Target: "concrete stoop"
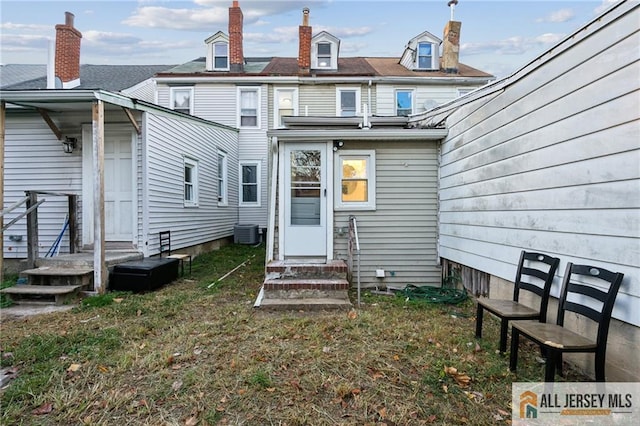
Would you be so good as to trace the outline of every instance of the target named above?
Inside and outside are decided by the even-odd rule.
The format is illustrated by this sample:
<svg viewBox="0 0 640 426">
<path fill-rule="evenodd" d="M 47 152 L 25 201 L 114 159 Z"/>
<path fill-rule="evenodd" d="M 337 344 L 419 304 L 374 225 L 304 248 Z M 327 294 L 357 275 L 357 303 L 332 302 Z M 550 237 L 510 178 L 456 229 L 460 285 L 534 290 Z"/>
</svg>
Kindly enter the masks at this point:
<svg viewBox="0 0 640 426">
<path fill-rule="evenodd" d="M 20 271 L 20 276 L 26 279 L 27 284 L 20 284 L 0 290 L 0 293 L 5 294 L 16 303 L 31 303 L 35 302 L 56 304 L 56 305 L 72 303 L 78 300 L 83 292 L 89 292 L 93 290 L 93 252 L 80 252 L 82 253 L 66 254 L 48 258 L 41 258 L 36 260 L 36 268 Z M 127 250 L 113 250 L 105 253 L 105 262 L 108 268 L 120 263 L 143 258 L 142 252 Z"/>
<path fill-rule="evenodd" d="M 346 278 L 347 274 L 347 266 L 344 261 L 333 260 L 327 263 L 312 263 L 284 261 L 269 262 L 266 269 L 266 279 L 253 307 L 269 310 L 287 310 L 306 311 L 329 310 L 347 310 L 352 308 L 348 293 L 350 284 Z"/>
</svg>

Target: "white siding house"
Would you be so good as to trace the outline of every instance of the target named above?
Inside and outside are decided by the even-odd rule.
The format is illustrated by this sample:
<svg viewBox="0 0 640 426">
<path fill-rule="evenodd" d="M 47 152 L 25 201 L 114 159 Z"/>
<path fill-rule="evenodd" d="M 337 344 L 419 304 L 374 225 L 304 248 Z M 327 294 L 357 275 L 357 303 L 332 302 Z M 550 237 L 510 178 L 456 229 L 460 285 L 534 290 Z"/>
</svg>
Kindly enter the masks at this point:
<svg viewBox="0 0 640 426">
<path fill-rule="evenodd" d="M 609 340 L 607 380 L 640 380 L 636 353 L 640 350 L 640 187 L 640 61 L 639 4 L 628 1 L 618 3 L 550 50 L 512 75 L 463 97 L 412 118 L 414 125 L 425 126 L 444 121 L 449 132 L 442 144 L 440 162 L 439 254 L 442 258 L 491 275 L 490 297 L 509 298 L 520 250 L 536 250 L 561 258 L 558 275 L 563 274 L 567 262 L 596 265 L 625 274 L 614 308 Z M 551 290 L 553 296 L 559 295 L 560 275 Z M 575 357 L 575 361 L 584 363 L 587 358 Z M 589 329 L 583 322 L 576 327 Z"/>
<path fill-rule="evenodd" d="M 236 167 L 229 167 L 224 176 L 226 204 L 220 202 L 220 171 L 218 157 L 221 152 L 225 154 L 228 164 L 238 164 L 238 129 L 177 112 L 111 92 L 90 90 L 4 91 L 0 92 L 0 100 L 7 105 L 4 123 L 5 163 L 4 205 L 9 206 L 23 197 L 26 190 L 78 195 L 78 246 L 74 250 L 93 247 L 100 236 L 94 234 L 94 221 L 104 212 L 105 243 L 114 247 L 136 250 L 147 256 L 159 254 L 159 231 L 172 230 L 172 248 L 187 248 L 197 254 L 213 242 L 232 236 L 238 213 L 237 205 L 238 193 Z M 66 196 L 42 194 L 47 201 L 38 208 L 39 255 L 44 256 L 62 229 L 67 211 Z M 5 233 L 4 259 L 25 259 L 27 253 L 26 224 L 23 217 Z M 65 153 L 61 141 L 76 138 L 74 151 Z M 104 149 L 103 166 L 96 162 L 95 149 Z M 104 191 L 104 205 L 94 205 L 97 191 Z M 5 222 L 10 222 L 23 208 L 6 215 Z M 69 241 L 64 240 L 60 252 L 70 252 Z M 104 187 L 96 181 L 102 167 L 104 178 Z M 95 109 L 101 103 L 104 113 L 96 117 Z M 46 122 L 39 110 L 45 111 L 50 123 Z M 94 135 L 92 129 L 97 129 L 104 137 Z"/>
</svg>

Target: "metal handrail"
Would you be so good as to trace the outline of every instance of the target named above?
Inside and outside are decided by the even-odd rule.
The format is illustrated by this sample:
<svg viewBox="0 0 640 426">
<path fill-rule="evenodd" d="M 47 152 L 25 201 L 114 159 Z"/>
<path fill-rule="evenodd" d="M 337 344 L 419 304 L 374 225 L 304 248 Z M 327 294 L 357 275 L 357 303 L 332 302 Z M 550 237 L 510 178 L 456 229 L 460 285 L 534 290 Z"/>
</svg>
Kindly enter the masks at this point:
<svg viewBox="0 0 640 426">
<path fill-rule="evenodd" d="M 0 213 L 0 217 L 4 217 L 4 215 L 9 213 L 15 209 L 28 201 L 29 197 L 25 197 L 17 201 L 10 206 L 5 209 Z"/>
<path fill-rule="evenodd" d="M 358 307 L 360 307 L 361 301 L 361 293 L 360 270 L 360 253 L 361 255 L 357 223 L 357 218 L 353 215 L 349 215 L 349 239 L 355 243 L 356 254 L 357 264 L 356 270 L 357 272 L 356 276 L 357 282 L 357 299 Z M 350 251 L 352 251 L 352 246 L 350 243 Z M 352 253 L 349 254 L 352 255 Z"/>
</svg>

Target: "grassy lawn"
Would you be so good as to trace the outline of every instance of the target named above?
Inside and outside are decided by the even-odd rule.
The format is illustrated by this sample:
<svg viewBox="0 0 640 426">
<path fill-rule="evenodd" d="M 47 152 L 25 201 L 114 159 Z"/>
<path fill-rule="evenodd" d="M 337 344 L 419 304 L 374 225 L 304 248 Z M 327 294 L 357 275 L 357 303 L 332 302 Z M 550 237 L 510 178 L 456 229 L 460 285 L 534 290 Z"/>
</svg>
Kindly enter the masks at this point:
<svg viewBox="0 0 640 426">
<path fill-rule="evenodd" d="M 225 425 L 335 425 L 510 424 L 511 382 L 517 378 L 508 371 L 508 358 L 497 354 L 498 321 L 486 315 L 483 340 L 474 339 L 474 308 L 471 299 L 459 305 L 428 304 L 399 297 L 376 296 L 363 292 L 363 307 L 349 313 L 272 313 L 256 311 L 252 306 L 263 279 L 264 247 L 230 245 L 194 260 L 192 278 L 181 280 L 148 295 L 112 294 L 86 299 L 84 305 L 71 311 L 2 321 L 0 340 L 2 366 L 13 368 L 17 376 L 1 393 L 0 424 L 57 425 Z M 542 381 L 544 374 L 536 349 L 529 347 L 521 351 L 517 381 Z M 249 262 L 222 281 L 216 280 L 249 258 Z M 581 380 L 572 371 L 565 380 Z"/>
</svg>

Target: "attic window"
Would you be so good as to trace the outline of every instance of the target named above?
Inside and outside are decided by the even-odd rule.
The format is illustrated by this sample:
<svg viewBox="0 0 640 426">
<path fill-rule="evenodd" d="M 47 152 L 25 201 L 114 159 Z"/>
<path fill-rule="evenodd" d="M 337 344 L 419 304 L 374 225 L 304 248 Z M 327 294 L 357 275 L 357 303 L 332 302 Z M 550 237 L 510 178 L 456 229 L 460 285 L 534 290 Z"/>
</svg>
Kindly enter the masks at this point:
<svg viewBox="0 0 640 426">
<path fill-rule="evenodd" d="M 433 69 L 433 43 L 419 43 L 417 53 L 417 69 Z"/>
<path fill-rule="evenodd" d="M 228 43 L 224 42 L 215 42 L 214 45 L 214 69 L 219 70 L 226 70 L 229 68 L 228 61 Z"/>
<path fill-rule="evenodd" d="M 331 67 L 331 43 L 317 43 L 317 63 L 319 68 L 327 68 Z"/>
</svg>

